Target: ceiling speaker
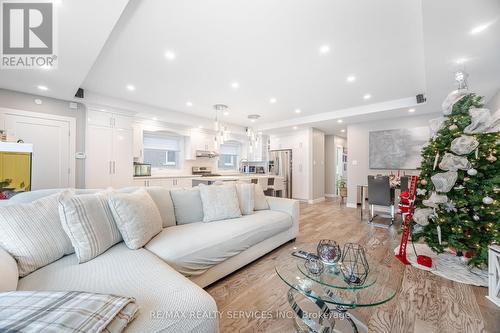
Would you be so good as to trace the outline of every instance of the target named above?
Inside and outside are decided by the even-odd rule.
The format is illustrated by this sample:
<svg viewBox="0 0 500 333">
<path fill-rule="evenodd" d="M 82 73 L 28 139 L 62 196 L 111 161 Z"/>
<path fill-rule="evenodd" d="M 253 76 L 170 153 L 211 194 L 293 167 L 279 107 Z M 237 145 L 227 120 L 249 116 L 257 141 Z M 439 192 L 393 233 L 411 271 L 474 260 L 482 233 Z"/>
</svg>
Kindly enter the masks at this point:
<svg viewBox="0 0 500 333">
<path fill-rule="evenodd" d="M 426 101 L 426 96 L 425 98 L 424 94 L 419 94 L 417 95 L 416 96 L 416 101 L 418 104 L 423 103 Z"/>
<path fill-rule="evenodd" d="M 84 89 L 80 88 L 79 88 L 76 93 L 75 96 L 77 98 L 84 98 Z"/>
</svg>

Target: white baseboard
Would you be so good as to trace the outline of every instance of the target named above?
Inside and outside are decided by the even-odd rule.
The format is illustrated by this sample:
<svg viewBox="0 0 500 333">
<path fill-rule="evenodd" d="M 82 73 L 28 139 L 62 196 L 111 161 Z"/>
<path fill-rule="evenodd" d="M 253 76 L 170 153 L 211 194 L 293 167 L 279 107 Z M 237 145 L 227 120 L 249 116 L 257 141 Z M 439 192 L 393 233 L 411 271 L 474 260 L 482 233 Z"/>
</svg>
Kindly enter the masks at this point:
<svg viewBox="0 0 500 333">
<path fill-rule="evenodd" d="M 314 204 L 319 203 L 325 201 L 325 197 L 320 197 L 322 198 L 317 198 L 312 200 L 308 200 L 309 205 L 310 204 Z"/>
<path fill-rule="evenodd" d="M 346 207 L 351 208 L 357 208 L 357 204 L 355 203 L 351 203 L 347 202 L 346 205 Z"/>
<path fill-rule="evenodd" d="M 338 195 L 334 194 L 325 194 L 325 197 L 334 198 L 334 197 L 338 197 Z"/>
</svg>

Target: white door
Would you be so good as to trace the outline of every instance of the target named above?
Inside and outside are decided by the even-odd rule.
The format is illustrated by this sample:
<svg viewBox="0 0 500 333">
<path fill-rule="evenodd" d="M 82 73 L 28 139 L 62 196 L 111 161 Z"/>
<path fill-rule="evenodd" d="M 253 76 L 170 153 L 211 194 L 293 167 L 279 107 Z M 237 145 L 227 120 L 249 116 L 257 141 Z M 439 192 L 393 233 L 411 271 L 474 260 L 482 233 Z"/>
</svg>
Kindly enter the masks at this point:
<svg viewBox="0 0 500 333">
<path fill-rule="evenodd" d="M 112 161 L 113 130 L 112 128 L 97 126 L 88 126 L 87 129 L 86 153 L 85 174 L 85 178 L 86 188 L 105 188 L 111 185 Z"/>
<path fill-rule="evenodd" d="M 32 170 L 32 190 L 55 188 L 74 187 L 75 177 L 72 166 L 70 153 L 71 149 L 70 132 L 70 121 L 47 119 L 35 116 L 5 114 L 5 127 L 8 132 L 27 143 L 33 143 Z"/>
<path fill-rule="evenodd" d="M 133 182 L 133 130 L 118 129 L 114 129 L 113 144 L 112 185 L 115 188 L 119 188 L 132 186 Z"/>
</svg>

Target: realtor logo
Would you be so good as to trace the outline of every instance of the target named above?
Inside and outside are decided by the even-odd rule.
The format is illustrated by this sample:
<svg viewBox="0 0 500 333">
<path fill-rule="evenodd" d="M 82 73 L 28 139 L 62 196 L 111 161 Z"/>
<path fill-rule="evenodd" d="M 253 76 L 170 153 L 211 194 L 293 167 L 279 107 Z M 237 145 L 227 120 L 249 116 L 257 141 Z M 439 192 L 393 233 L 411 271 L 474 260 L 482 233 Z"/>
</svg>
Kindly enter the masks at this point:
<svg viewBox="0 0 500 333">
<path fill-rule="evenodd" d="M 29 69 L 42 68 L 47 69 L 55 67 L 57 58 L 54 51 L 54 6 L 52 2 L 21 2 L 13 0 L 5 0 L 1 3 L 2 33 L 2 50 L 1 69 Z"/>
</svg>

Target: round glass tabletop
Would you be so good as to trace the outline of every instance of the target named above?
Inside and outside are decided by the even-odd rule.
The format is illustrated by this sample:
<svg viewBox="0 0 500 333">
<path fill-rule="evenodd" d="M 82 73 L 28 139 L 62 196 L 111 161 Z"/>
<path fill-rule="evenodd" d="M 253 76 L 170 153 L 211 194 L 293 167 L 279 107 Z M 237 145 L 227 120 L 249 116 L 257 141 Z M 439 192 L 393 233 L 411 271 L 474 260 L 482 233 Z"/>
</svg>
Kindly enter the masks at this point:
<svg viewBox="0 0 500 333">
<path fill-rule="evenodd" d="M 319 274 L 314 274 L 307 268 L 305 259 L 299 258 L 292 255 L 293 251 L 303 250 L 310 253 L 315 254 L 317 244 L 313 243 L 307 243 L 305 244 L 297 244 L 292 251 L 285 252 L 277 258 L 277 264 L 275 268 L 278 275 L 287 285 L 307 297 L 328 303 L 351 308 L 373 306 L 379 305 L 389 301 L 395 296 L 396 290 L 393 286 L 395 281 L 391 281 L 391 271 L 390 267 L 381 264 L 371 256 L 367 254 L 368 270 L 368 274 L 362 283 L 348 283 L 340 269 L 346 269 L 341 262 L 335 265 L 324 265 L 324 269 Z"/>
</svg>

